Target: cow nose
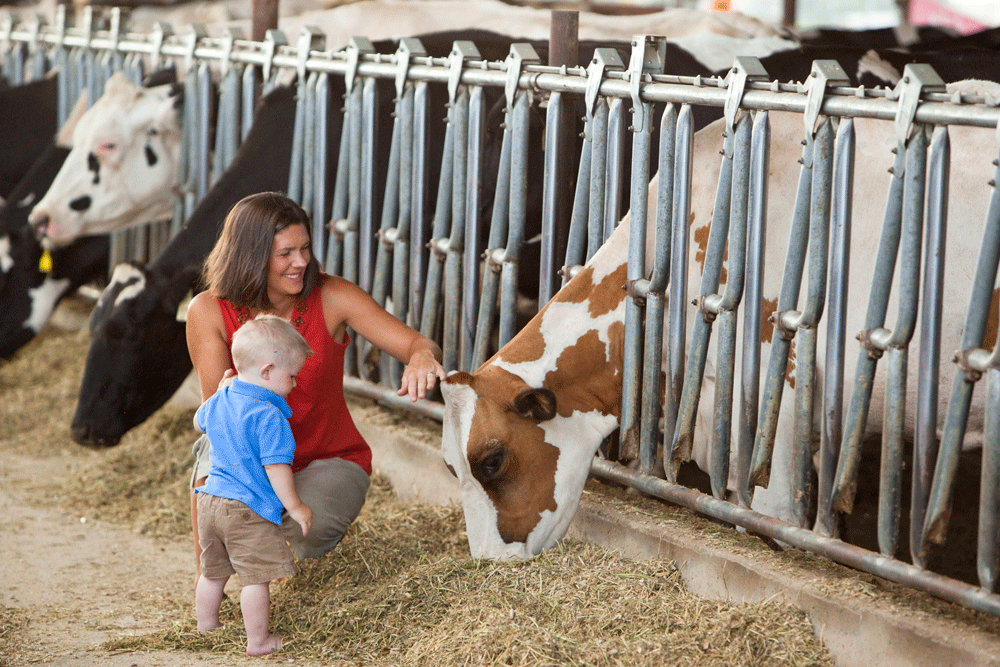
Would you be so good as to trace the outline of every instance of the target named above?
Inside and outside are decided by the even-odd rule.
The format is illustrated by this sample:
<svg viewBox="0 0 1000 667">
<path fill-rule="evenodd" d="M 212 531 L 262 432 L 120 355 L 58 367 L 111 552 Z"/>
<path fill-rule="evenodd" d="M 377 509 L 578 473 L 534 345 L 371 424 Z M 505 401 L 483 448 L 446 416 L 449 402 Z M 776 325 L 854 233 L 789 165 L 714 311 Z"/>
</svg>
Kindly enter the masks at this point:
<svg viewBox="0 0 1000 667">
<path fill-rule="evenodd" d="M 74 423 L 71 427 L 71 438 L 77 443 L 83 445 L 91 445 L 92 443 L 90 439 L 90 429 L 86 424 L 80 425 Z"/>
<path fill-rule="evenodd" d="M 32 216 L 29 220 L 30 225 L 36 237 L 40 240 L 46 238 L 50 221 L 50 217 L 46 214 L 41 214 L 36 216 Z"/>
</svg>

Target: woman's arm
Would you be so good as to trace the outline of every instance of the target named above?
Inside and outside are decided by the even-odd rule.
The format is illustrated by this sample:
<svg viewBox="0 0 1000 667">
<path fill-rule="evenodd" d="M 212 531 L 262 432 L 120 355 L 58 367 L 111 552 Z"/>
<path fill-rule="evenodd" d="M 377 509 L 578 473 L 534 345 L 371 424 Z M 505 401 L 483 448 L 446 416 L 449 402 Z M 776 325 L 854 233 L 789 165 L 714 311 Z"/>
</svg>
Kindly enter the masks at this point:
<svg viewBox="0 0 1000 667">
<path fill-rule="evenodd" d="M 426 393 L 433 389 L 436 381 L 445 379 L 446 373 L 440 363 L 441 351 L 439 346 L 386 311 L 369 295 L 351 282 L 333 276 L 323 287 L 324 316 L 331 335 L 336 337 L 344 326 L 348 326 L 381 350 L 389 354 L 406 365 L 398 394 L 402 396 L 408 394 L 412 401 L 425 397 Z"/>
<path fill-rule="evenodd" d="M 204 291 L 194 297 L 189 305 L 186 327 L 187 345 L 194 369 L 198 375 L 203 402 L 213 395 L 231 367 L 230 355 L 224 321 L 215 298 L 210 292 Z"/>
</svg>

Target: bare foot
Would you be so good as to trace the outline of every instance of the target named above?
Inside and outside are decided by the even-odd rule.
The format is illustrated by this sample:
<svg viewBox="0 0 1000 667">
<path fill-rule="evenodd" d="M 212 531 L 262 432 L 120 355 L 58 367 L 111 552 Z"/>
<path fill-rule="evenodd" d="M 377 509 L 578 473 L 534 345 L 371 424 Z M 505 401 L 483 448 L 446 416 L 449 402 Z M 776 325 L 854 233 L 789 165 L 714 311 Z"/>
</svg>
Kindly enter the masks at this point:
<svg viewBox="0 0 1000 667">
<path fill-rule="evenodd" d="M 280 636 L 276 635 L 269 635 L 265 641 L 258 645 L 252 645 L 248 643 L 247 650 L 247 655 L 254 657 L 267 655 L 280 650 L 282 645 L 282 640 Z"/>
<path fill-rule="evenodd" d="M 223 627 L 222 623 L 218 621 L 213 622 L 215 623 L 199 623 L 197 628 L 199 632 L 204 633 L 213 631 Z"/>
</svg>

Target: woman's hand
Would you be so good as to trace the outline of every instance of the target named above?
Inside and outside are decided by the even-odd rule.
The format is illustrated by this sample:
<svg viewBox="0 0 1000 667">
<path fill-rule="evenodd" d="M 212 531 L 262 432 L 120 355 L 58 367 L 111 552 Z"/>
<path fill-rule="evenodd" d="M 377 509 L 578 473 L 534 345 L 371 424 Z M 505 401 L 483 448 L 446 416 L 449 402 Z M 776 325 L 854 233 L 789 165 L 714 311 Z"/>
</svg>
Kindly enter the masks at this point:
<svg viewBox="0 0 1000 667">
<path fill-rule="evenodd" d="M 234 369 L 230 368 L 225 371 L 222 378 L 219 383 L 217 391 L 220 391 L 226 387 L 231 386 L 233 378 L 234 378 L 238 375 Z"/>
<path fill-rule="evenodd" d="M 411 401 L 425 398 L 426 394 L 434 389 L 437 380 L 443 380 L 447 377 L 445 371 L 431 350 L 420 350 L 412 355 L 404 371 L 401 381 L 401 386 L 397 393 L 400 397 L 408 394 Z"/>
</svg>

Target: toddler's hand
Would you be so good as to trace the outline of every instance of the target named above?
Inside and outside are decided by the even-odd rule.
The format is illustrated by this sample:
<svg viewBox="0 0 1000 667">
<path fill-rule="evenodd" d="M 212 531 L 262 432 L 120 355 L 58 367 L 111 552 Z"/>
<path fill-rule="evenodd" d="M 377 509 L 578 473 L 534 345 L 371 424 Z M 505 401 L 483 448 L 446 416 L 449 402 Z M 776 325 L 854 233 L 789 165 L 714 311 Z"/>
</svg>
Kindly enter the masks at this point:
<svg viewBox="0 0 1000 667">
<path fill-rule="evenodd" d="M 288 509 L 289 514 L 301 527 L 303 536 L 307 535 L 311 526 L 313 517 L 313 513 L 310 507 L 304 503 L 301 503 L 293 509 Z"/>
</svg>

